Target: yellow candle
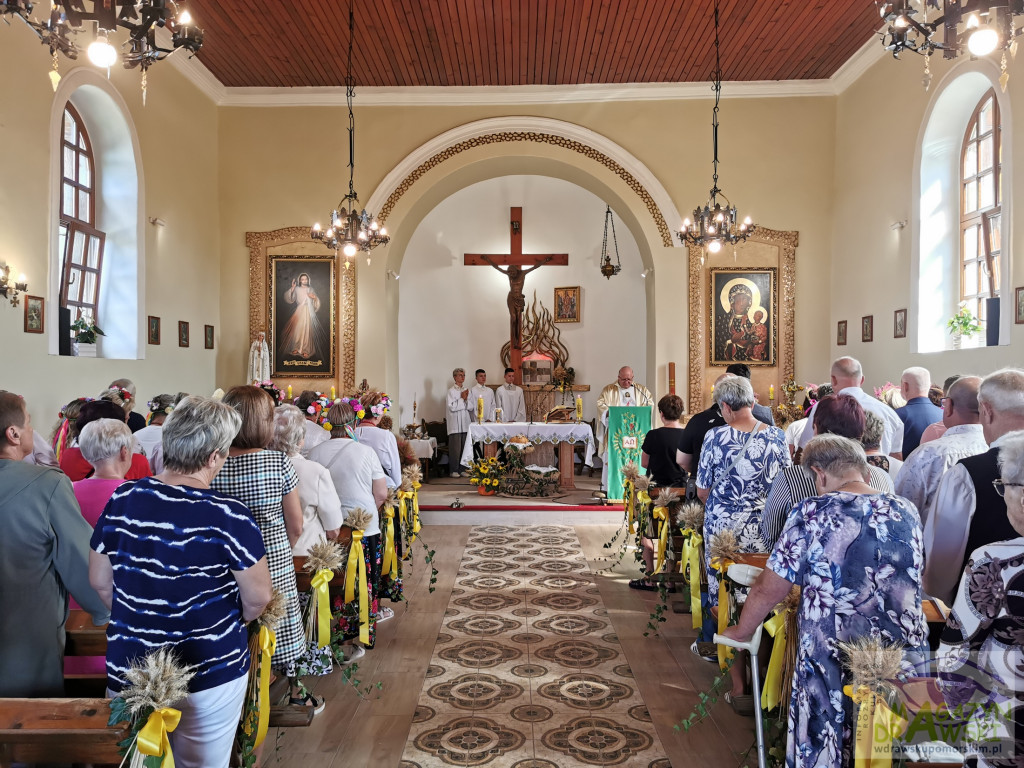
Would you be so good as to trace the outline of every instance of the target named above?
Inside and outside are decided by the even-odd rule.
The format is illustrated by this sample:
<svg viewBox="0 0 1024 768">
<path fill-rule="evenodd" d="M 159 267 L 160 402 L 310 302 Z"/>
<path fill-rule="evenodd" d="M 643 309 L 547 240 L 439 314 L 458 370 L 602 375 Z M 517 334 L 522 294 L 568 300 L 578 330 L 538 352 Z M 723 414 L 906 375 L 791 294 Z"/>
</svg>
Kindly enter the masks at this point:
<svg viewBox="0 0 1024 768">
<path fill-rule="evenodd" d="M 582 417 L 583 407 L 582 400 L 581 396 L 577 396 L 576 401 L 576 416 L 577 422 L 582 421 Z"/>
<path fill-rule="evenodd" d="M 774 386 L 770 384 L 769 391 L 769 399 L 772 400 L 774 399 Z"/>
<path fill-rule="evenodd" d="M 478 397 L 477 404 L 477 418 L 478 422 L 482 422 L 484 415 L 484 401 L 482 397 Z"/>
<path fill-rule="evenodd" d="M 332 401 L 337 398 L 336 397 L 336 389 L 333 385 L 331 388 L 331 399 Z"/>
<path fill-rule="evenodd" d="M 292 391 L 292 386 L 288 384 L 287 391 L 287 396 L 288 400 L 291 400 L 293 396 Z"/>
</svg>

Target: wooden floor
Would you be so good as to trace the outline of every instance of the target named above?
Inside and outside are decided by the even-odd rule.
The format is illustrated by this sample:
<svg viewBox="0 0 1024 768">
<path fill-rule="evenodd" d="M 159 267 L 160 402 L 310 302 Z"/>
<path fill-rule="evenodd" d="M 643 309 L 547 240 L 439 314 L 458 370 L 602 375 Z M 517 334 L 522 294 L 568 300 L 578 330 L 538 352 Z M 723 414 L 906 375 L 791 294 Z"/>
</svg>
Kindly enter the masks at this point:
<svg viewBox="0 0 1024 768">
<path fill-rule="evenodd" d="M 327 700 L 327 707 L 308 728 L 273 731 L 268 735 L 263 764 L 315 768 L 370 765 L 379 768 L 444 765 L 472 765 L 519 768 L 558 766 L 560 762 L 540 759 L 531 742 L 525 742 L 519 752 L 497 754 L 472 763 L 458 756 L 433 760 L 403 760 L 417 714 L 425 680 L 445 618 L 471 530 L 470 526 L 425 526 L 422 534 L 436 554 L 434 563 L 440 572 L 434 593 L 428 593 L 429 571 L 418 548 L 413 574 L 405 573 L 408 602 L 395 606 L 395 618 L 378 626 L 377 646 L 362 659 L 356 675 L 363 687 L 380 681 L 384 689 L 361 698 L 337 671 L 329 677 L 306 682 Z M 626 582 L 637 575 L 631 551 L 612 573 L 596 573 L 607 566 L 610 551 L 602 548 L 617 528 L 607 526 L 574 526 L 619 645 L 629 665 L 638 692 L 649 711 L 662 751 L 672 766 L 743 765 L 756 757 L 744 755 L 753 746 L 753 720 L 735 715 L 724 701 L 714 706 L 708 718 L 687 732 L 674 730 L 673 725 L 693 710 L 700 692 L 709 688 L 717 667 L 693 656 L 688 648 L 695 634 L 688 615 L 668 614 L 658 636 L 642 637 L 648 616 L 656 603 L 656 593 L 630 591 Z M 647 756 L 642 763 L 631 759 L 617 764 L 630 767 L 664 766 L 664 758 L 652 762 Z"/>
</svg>

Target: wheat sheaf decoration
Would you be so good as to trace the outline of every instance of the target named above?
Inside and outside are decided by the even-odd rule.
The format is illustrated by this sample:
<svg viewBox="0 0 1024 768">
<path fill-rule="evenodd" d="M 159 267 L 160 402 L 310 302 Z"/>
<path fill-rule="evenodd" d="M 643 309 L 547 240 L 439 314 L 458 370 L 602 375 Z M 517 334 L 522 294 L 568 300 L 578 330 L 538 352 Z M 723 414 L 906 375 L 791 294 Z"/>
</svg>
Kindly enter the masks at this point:
<svg viewBox="0 0 1024 768">
<path fill-rule="evenodd" d="M 681 530 L 685 530 L 689 529 L 698 533 L 702 533 L 704 524 L 704 506 L 698 502 L 690 501 L 682 504 L 677 512 L 675 520 L 677 525 Z"/>
<path fill-rule="evenodd" d="M 111 715 L 108 725 L 126 721 L 130 722 L 130 737 L 120 744 L 123 763 L 131 768 L 142 768 L 156 758 L 159 764 L 174 765 L 168 734 L 174 731 L 180 721 L 181 711 L 172 707 L 189 697 L 188 685 L 194 674 L 194 669 L 179 662 L 173 650 L 168 647 L 163 647 L 132 664 L 124 676 L 128 683 L 110 703 Z"/>
<path fill-rule="evenodd" d="M 867 765 L 884 754 L 891 757 L 893 750 L 892 743 L 895 738 L 903 733 L 908 722 L 890 707 L 889 702 L 896 698 L 895 686 L 890 681 L 900 672 L 903 655 L 903 646 L 894 644 L 887 644 L 876 638 L 862 637 L 847 643 L 839 642 L 838 647 L 847 657 L 845 668 L 850 675 L 851 684 L 844 686 L 843 692 L 853 700 L 856 710 L 855 743 L 855 760 L 858 765 Z"/>
<path fill-rule="evenodd" d="M 740 553 L 740 547 L 738 538 L 734 530 L 728 529 L 715 535 L 711 536 L 707 547 L 707 551 L 711 560 L 728 561 L 735 561 Z"/>
<path fill-rule="evenodd" d="M 636 462 L 631 460 L 624 465 L 621 470 L 622 475 L 625 479 L 635 483 L 640 476 L 640 470 Z"/>
</svg>

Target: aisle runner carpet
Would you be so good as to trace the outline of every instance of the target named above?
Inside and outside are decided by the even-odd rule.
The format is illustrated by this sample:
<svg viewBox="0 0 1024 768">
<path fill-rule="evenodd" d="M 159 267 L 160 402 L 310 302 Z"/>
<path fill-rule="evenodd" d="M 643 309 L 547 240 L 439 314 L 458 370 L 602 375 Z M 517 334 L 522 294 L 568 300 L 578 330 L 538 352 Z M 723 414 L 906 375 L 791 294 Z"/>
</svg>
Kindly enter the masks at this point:
<svg viewBox="0 0 1024 768">
<path fill-rule="evenodd" d="M 490 526 L 473 527 L 418 703 L 401 768 L 436 768 L 440 766 L 489 766 L 495 768 L 575 768 L 583 766 L 626 766 L 630 768 L 671 768 L 640 696 L 572 526 Z"/>
</svg>

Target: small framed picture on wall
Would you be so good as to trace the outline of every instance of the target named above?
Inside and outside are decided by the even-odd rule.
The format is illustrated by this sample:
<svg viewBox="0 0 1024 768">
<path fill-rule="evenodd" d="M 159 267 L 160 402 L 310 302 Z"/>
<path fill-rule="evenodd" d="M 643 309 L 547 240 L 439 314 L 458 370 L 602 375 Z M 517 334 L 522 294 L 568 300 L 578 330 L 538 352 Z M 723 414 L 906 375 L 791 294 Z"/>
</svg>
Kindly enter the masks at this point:
<svg viewBox="0 0 1024 768">
<path fill-rule="evenodd" d="M 894 338 L 898 339 L 902 338 L 906 338 L 907 310 L 905 309 L 897 309 L 894 314 Z"/>
<path fill-rule="evenodd" d="M 45 301 L 43 297 L 24 295 L 24 333 L 31 333 L 40 334 L 44 333 L 44 313 Z"/>
<path fill-rule="evenodd" d="M 862 319 L 862 342 L 873 342 L 873 316 L 864 316 Z"/>
<path fill-rule="evenodd" d="M 1024 287 L 1017 287 L 1015 291 L 1015 324 L 1024 324 Z"/>
<path fill-rule="evenodd" d="M 147 329 L 147 343 L 150 345 L 160 345 L 161 341 L 161 321 L 160 317 L 154 316 L 148 316 Z"/>
<path fill-rule="evenodd" d="M 179 347 L 189 347 L 189 323 L 186 321 L 178 321 L 178 337 Z"/>
<path fill-rule="evenodd" d="M 837 330 L 837 345 L 842 346 L 847 344 L 847 334 L 848 322 L 845 320 L 841 321 L 838 321 Z"/>
<path fill-rule="evenodd" d="M 210 325 L 204 325 L 204 335 L 205 349 L 214 349 L 214 326 Z"/>
</svg>

